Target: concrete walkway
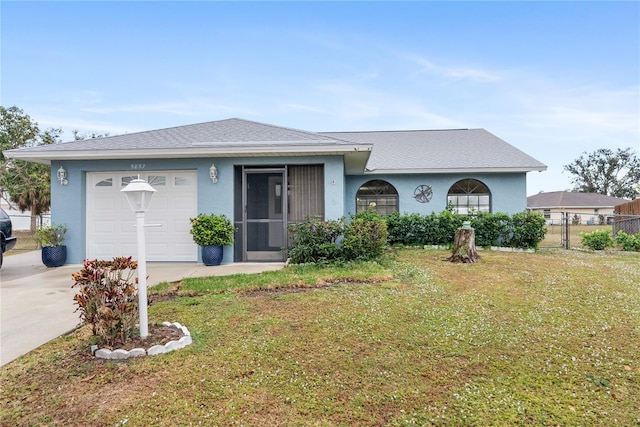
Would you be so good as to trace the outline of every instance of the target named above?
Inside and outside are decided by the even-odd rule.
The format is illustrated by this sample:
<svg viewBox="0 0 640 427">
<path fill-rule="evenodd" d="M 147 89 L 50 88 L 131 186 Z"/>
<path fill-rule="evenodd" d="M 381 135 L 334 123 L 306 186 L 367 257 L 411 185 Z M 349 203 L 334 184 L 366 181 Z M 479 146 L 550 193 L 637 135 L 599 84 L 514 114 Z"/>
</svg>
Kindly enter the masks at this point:
<svg viewBox="0 0 640 427">
<path fill-rule="evenodd" d="M 81 269 L 82 265 L 67 265 L 56 268 L 48 268 L 43 265 L 40 258 L 40 250 L 5 256 L 0 273 L 0 366 L 4 365 L 51 340 L 72 330 L 79 325 L 79 313 L 75 312 L 76 306 L 72 300 L 77 290 L 70 287 L 73 283 L 71 275 Z M 255 273 L 283 268 L 284 263 L 237 263 L 210 267 L 195 263 L 147 263 L 148 287 L 161 282 L 174 282 L 185 278 L 227 275 L 238 273 Z"/>
</svg>

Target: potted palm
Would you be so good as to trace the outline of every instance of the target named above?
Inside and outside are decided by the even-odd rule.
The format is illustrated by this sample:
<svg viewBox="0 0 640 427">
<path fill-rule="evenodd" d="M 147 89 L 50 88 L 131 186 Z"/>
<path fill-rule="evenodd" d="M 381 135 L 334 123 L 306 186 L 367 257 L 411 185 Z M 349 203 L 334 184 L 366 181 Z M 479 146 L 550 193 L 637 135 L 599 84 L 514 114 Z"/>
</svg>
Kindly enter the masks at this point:
<svg viewBox="0 0 640 427">
<path fill-rule="evenodd" d="M 42 248 L 41 256 L 43 264 L 48 267 L 57 267 L 62 266 L 66 262 L 67 248 L 63 243 L 66 234 L 68 230 L 67 225 L 58 225 L 52 224 L 42 226 L 36 230 L 34 239 L 38 245 Z"/>
<path fill-rule="evenodd" d="M 224 215 L 212 214 L 207 215 L 203 214 L 199 214 L 196 218 L 190 218 L 191 226 L 190 232 L 193 236 L 194 242 L 202 247 L 202 260 L 205 265 L 209 266 L 218 265 L 222 262 L 223 256 L 223 246 L 233 244 L 235 228 L 228 217 Z"/>
</svg>

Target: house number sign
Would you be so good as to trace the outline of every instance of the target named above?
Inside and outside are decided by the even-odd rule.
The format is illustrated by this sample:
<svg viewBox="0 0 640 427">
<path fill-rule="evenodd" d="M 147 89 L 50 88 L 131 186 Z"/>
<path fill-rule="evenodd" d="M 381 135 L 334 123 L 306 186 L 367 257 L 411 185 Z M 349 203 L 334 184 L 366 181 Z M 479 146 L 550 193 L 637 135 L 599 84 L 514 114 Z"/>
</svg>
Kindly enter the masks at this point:
<svg viewBox="0 0 640 427">
<path fill-rule="evenodd" d="M 131 169 L 134 170 L 141 170 L 146 168 L 146 164 L 131 164 Z"/>
</svg>

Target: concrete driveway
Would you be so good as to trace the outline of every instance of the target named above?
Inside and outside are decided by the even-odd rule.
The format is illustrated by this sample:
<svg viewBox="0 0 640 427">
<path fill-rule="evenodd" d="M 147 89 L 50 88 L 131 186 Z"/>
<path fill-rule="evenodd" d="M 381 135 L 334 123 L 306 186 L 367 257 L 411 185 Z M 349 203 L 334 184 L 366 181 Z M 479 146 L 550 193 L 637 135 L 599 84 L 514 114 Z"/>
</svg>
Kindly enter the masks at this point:
<svg viewBox="0 0 640 427">
<path fill-rule="evenodd" d="M 0 273 L 0 366 L 4 365 L 51 340 L 76 328 L 79 323 L 79 313 L 74 312 L 76 308 L 72 300 L 77 290 L 70 288 L 73 283 L 71 275 L 81 269 L 82 265 L 67 265 L 55 268 L 48 268 L 43 265 L 40 258 L 40 250 L 5 256 Z M 239 263 L 210 267 L 195 263 L 147 263 L 148 283 L 149 287 L 164 281 L 172 282 L 191 277 L 201 277 L 245 273 L 255 273 L 283 268 L 284 263 Z"/>
</svg>

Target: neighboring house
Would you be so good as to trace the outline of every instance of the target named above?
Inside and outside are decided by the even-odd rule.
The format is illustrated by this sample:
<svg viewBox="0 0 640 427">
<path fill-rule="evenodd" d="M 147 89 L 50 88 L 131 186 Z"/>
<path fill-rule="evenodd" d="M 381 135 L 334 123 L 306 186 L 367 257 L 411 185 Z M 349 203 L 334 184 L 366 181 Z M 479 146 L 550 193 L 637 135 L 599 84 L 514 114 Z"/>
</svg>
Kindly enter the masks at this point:
<svg viewBox="0 0 640 427">
<path fill-rule="evenodd" d="M 542 213 L 549 224 L 561 224 L 562 212 L 569 212 L 572 218 L 572 222 L 580 224 L 600 224 L 609 222 L 614 213 L 614 206 L 627 202 L 629 200 L 595 193 L 585 193 L 562 191 L 544 192 L 531 196 L 527 197 L 527 208 L 533 211 Z"/>
<path fill-rule="evenodd" d="M 199 251 L 191 239 L 189 218 L 201 213 L 217 213 L 229 216 L 237 227 L 236 242 L 225 254 L 223 262 L 282 260 L 288 224 L 314 216 L 333 220 L 372 207 L 385 214 L 396 211 L 427 213 L 443 211 L 449 205 L 461 213 L 476 211 L 515 213 L 526 210 L 526 172 L 546 170 L 546 166 L 483 129 L 416 131 L 314 133 L 238 119 L 229 119 L 178 127 L 22 149 L 4 151 L 6 157 L 51 164 L 52 222 L 69 226 L 66 243 L 69 263 L 80 263 L 86 258 L 109 259 L 114 256 L 136 255 L 135 218 L 120 190 L 138 175 L 157 189 L 146 217 L 146 223 L 161 225 L 147 228 L 147 259 L 151 261 L 199 261 Z"/>
</svg>

